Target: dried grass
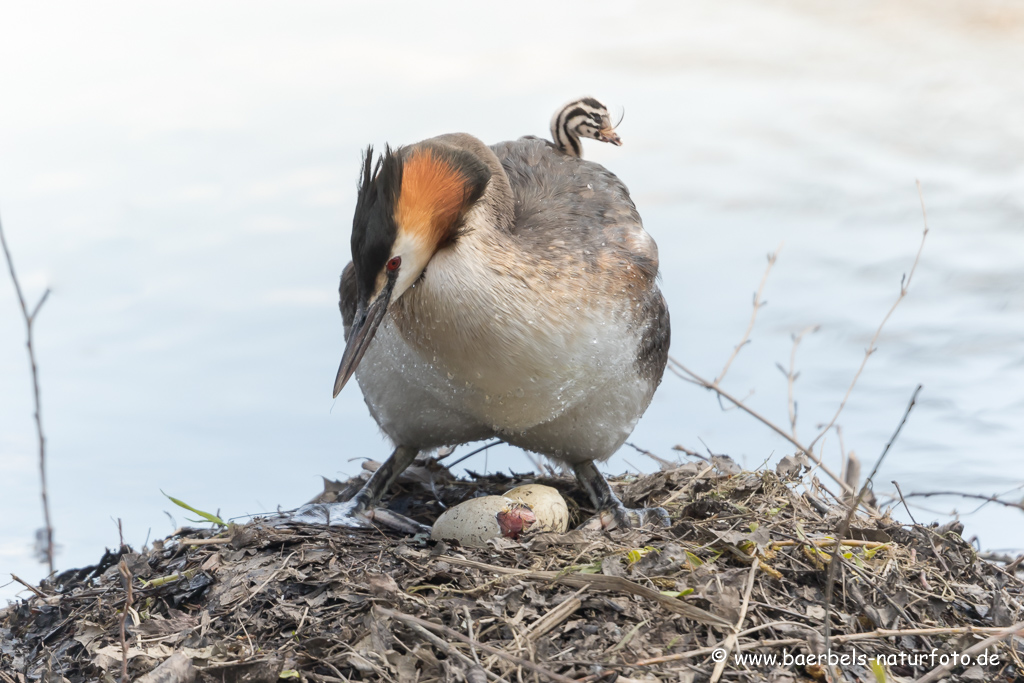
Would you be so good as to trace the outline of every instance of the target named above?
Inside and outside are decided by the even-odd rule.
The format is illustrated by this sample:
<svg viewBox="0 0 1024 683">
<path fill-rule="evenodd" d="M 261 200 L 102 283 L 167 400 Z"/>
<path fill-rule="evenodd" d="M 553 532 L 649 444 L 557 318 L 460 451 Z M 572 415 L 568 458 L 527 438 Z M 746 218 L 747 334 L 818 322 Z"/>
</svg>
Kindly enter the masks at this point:
<svg viewBox="0 0 1024 683">
<path fill-rule="evenodd" d="M 0 671 L 14 672 L 18 681 L 108 681 L 121 667 L 120 628 L 126 595 L 121 577 L 130 572 L 139 623 L 126 619 L 129 675 L 136 678 L 179 652 L 192 661 L 200 681 L 277 681 L 279 676 L 311 681 L 592 681 L 633 680 L 698 681 L 877 680 L 867 663 L 839 667 L 741 665 L 732 656 L 717 669 L 712 654 L 717 647 L 733 653 L 821 653 L 824 648 L 824 591 L 835 531 L 849 510 L 801 472 L 744 472 L 726 460 L 713 467 L 696 462 L 612 483 L 627 505 L 663 504 L 674 519 L 670 529 L 528 535 L 520 542 L 498 539 L 488 549 L 472 550 L 377 531 L 315 528 L 276 529 L 259 520 L 220 533 L 186 528 L 141 553 L 107 553 L 95 567 L 66 572 L 39 587 L 39 593 L 0 612 Z M 983 671 L 985 681 L 1017 681 L 1022 669 L 1022 581 L 1016 575 L 980 558 L 956 529 L 899 524 L 886 515 L 857 514 L 840 552 L 830 613 L 833 653 L 962 652 L 992 636 L 986 645 L 1001 661 Z M 445 504 L 500 491 L 526 480 L 495 475 L 459 481 L 429 463 L 419 463 L 402 481 L 389 505 L 424 522 L 433 520 Z M 571 479 L 540 479 L 562 490 L 578 521 L 589 514 Z M 939 666 L 888 666 L 887 680 L 909 680 Z M 358 479 L 330 485 L 320 499 L 341 499 L 361 483 Z M 977 671 L 957 668 L 940 674 L 949 681 L 972 680 Z"/>
</svg>

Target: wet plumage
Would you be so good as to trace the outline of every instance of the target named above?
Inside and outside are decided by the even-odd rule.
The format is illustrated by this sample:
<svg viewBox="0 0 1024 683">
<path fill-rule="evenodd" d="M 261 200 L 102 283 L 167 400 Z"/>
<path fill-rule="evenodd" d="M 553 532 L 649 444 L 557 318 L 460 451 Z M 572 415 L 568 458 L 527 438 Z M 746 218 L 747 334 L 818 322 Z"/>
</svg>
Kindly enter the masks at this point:
<svg viewBox="0 0 1024 683">
<path fill-rule="evenodd" d="M 561 152 L 543 140 L 525 138 L 488 147 L 468 134 L 450 134 L 391 151 L 375 162 L 368 149 L 353 227 L 353 261 L 343 271 L 340 293 L 347 343 L 335 388 L 336 395 L 354 372 L 372 416 L 396 445 L 396 452 L 342 513 L 381 519 L 375 507 L 382 493 L 419 450 L 495 437 L 569 465 L 610 525 L 637 523 L 649 512 L 661 521 L 665 511 L 628 511 L 614 496 L 592 462 L 606 459 L 621 446 L 647 407 L 665 369 L 669 342 L 668 310 L 656 283 L 658 255 L 624 184 L 602 166 Z M 337 518 L 337 509 L 321 516 Z"/>
<path fill-rule="evenodd" d="M 384 431 L 396 442 L 427 448 L 496 436 L 509 442 L 568 462 L 607 458 L 621 445 L 648 404 L 666 363 L 669 330 L 667 308 L 656 286 L 657 252 L 620 180 L 599 165 L 554 153 L 542 140 L 524 140 L 492 146 L 509 183 L 502 188 L 511 194 L 512 220 L 500 229 L 470 229 L 434 256 L 419 281 L 393 306 L 356 373 L 370 409 Z M 341 291 L 346 325 L 350 326 L 355 310 L 353 267 L 347 268 Z"/>
</svg>

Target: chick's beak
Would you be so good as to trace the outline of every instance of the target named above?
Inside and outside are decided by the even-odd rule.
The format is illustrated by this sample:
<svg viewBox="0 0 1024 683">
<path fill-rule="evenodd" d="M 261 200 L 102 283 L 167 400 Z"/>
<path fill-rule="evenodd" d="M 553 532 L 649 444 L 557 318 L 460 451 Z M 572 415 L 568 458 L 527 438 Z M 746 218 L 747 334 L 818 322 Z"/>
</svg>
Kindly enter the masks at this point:
<svg viewBox="0 0 1024 683">
<path fill-rule="evenodd" d="M 337 397 L 353 374 L 364 355 L 378 328 L 385 316 L 395 282 L 394 278 L 389 278 L 388 282 L 376 299 L 367 307 L 360 306 L 357 311 L 341 361 L 333 391 L 333 397 Z"/>
<path fill-rule="evenodd" d="M 600 141 L 613 144 L 617 146 L 622 146 L 622 141 L 612 127 L 601 128 L 598 134 Z"/>
</svg>

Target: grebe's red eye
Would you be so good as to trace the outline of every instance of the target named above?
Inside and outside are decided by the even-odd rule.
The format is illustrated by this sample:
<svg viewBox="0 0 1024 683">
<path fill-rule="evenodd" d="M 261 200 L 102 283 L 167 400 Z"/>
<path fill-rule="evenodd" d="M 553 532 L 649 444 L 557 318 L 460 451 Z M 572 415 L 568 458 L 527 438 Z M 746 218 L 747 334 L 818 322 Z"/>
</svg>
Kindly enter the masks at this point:
<svg viewBox="0 0 1024 683">
<path fill-rule="evenodd" d="M 401 258 L 402 257 L 398 256 L 393 257 L 387 262 L 386 267 L 388 271 L 395 271 L 400 267 L 401 263 Z"/>
</svg>

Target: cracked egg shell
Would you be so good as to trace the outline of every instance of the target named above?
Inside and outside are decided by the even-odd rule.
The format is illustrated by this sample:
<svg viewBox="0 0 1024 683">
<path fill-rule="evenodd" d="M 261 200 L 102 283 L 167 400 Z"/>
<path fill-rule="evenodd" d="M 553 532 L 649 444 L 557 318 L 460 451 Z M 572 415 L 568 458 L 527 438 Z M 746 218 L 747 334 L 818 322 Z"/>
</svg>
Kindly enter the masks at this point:
<svg viewBox="0 0 1024 683">
<path fill-rule="evenodd" d="M 488 539 L 503 536 L 515 538 L 535 521 L 535 517 L 529 505 L 524 504 L 503 496 L 486 496 L 468 500 L 445 511 L 434 523 L 430 537 L 435 540 L 454 540 L 464 547 L 485 547 Z"/>
<path fill-rule="evenodd" d="M 537 521 L 537 529 L 546 531 L 563 532 L 567 530 L 569 517 L 567 504 L 559 492 L 553 487 L 537 484 L 531 484 L 513 488 L 504 494 L 504 497 L 526 504 L 532 509 Z"/>
</svg>

